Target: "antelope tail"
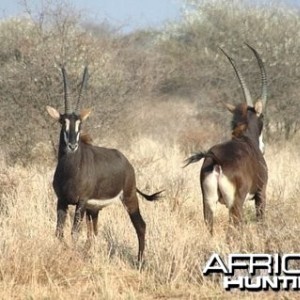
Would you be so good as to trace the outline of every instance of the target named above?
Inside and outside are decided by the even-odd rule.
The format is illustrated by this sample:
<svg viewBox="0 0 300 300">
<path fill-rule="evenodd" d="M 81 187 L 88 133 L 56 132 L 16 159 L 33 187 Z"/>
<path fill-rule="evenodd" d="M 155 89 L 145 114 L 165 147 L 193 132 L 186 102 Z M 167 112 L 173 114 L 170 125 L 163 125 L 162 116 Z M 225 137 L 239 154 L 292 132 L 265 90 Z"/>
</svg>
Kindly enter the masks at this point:
<svg viewBox="0 0 300 300">
<path fill-rule="evenodd" d="M 137 188 L 136 189 L 138 193 L 139 194 L 144 197 L 147 201 L 155 201 L 160 199 L 161 195 L 160 195 L 163 191 L 163 190 L 150 195 L 145 194 L 142 192 Z"/>
<path fill-rule="evenodd" d="M 206 157 L 207 155 L 207 153 L 205 152 L 197 152 L 199 153 L 195 153 L 188 158 L 183 162 L 187 163 L 182 167 L 184 168 L 190 164 L 193 163 L 195 163 L 201 160 L 201 159 Z"/>
</svg>

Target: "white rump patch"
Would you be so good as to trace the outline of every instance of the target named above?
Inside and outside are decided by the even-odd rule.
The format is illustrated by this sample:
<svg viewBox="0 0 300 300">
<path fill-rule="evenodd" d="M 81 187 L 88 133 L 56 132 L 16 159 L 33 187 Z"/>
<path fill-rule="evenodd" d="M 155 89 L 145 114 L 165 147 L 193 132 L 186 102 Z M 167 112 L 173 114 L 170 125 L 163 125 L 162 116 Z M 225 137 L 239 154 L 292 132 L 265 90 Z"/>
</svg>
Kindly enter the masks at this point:
<svg viewBox="0 0 300 300">
<path fill-rule="evenodd" d="M 221 193 L 222 197 L 227 208 L 231 208 L 234 203 L 235 195 L 235 188 L 234 186 L 227 177 L 222 171 L 221 166 L 220 168 L 220 172 L 218 184 L 220 193 Z"/>
<path fill-rule="evenodd" d="M 224 174 L 220 165 L 215 165 L 213 171 L 204 179 L 203 184 L 203 190 L 204 194 L 205 202 L 208 203 L 213 212 L 218 201 L 222 204 L 225 204 L 227 208 L 232 207 L 235 199 L 235 187 L 230 181 Z"/>
<path fill-rule="evenodd" d="M 116 197 L 109 199 L 91 199 L 86 202 L 86 209 L 98 211 L 105 207 L 116 203 L 122 200 L 123 196 L 123 190 L 121 190 L 121 191 Z"/>
<path fill-rule="evenodd" d="M 213 170 L 210 174 L 206 176 L 202 184 L 203 186 L 203 192 L 204 200 L 209 206 L 213 213 L 214 209 L 215 211 L 216 204 L 219 200 L 220 203 L 227 205 L 225 206 L 230 209 L 233 205 L 235 200 L 236 189 L 234 185 L 223 172 L 221 166 L 215 165 Z M 245 200 L 253 200 L 254 194 L 247 193 Z"/>
<path fill-rule="evenodd" d="M 213 172 L 208 175 L 204 178 L 203 183 L 202 182 L 204 202 L 209 206 L 212 212 L 214 212 L 216 207 L 216 205 L 219 199 L 218 188 L 218 179 L 219 173 L 216 167 L 214 167 Z"/>
</svg>

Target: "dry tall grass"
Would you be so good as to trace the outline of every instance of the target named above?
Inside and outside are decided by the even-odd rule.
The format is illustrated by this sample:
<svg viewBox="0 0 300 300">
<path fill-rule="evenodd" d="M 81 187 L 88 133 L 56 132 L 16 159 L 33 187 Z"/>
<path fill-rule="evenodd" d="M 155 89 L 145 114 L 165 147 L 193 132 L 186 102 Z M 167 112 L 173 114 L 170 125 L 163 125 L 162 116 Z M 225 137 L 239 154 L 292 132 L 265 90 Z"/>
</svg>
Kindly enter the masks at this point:
<svg viewBox="0 0 300 300">
<path fill-rule="evenodd" d="M 183 21 L 169 26 L 160 32 L 142 31 L 126 36 L 112 34 L 96 26 L 93 30 L 81 27 L 76 14 L 68 9 L 49 10 L 32 19 L 8 20 L 0 24 L 1 101 L 0 164 L 0 299 L 177 299 L 245 297 L 249 299 L 268 298 L 298 298 L 295 293 L 226 293 L 216 279 L 203 277 L 201 270 L 211 253 L 217 252 L 224 256 L 230 253 L 282 253 L 299 252 L 299 174 L 300 160 L 296 145 L 291 141 L 286 145 L 268 145 L 266 156 L 270 171 L 266 224 L 263 229 L 256 224 L 253 203 L 247 203 L 245 209 L 245 230 L 242 238 L 229 244 L 225 241 L 229 212 L 219 204 L 216 219 L 216 234 L 212 239 L 204 227 L 199 182 L 199 163 L 182 170 L 183 160 L 194 148 L 206 148 L 222 139 L 228 131 L 222 129 L 226 116 L 216 104 L 221 100 L 232 101 L 241 92 L 234 75 L 226 59 L 220 56 L 217 46 L 224 46 L 237 60 L 251 87 L 256 86 L 257 68 L 242 45 L 245 40 L 258 49 L 266 63 L 271 92 L 268 110 L 272 113 L 271 125 L 290 138 L 298 130 L 299 86 L 295 82 L 299 77 L 300 61 L 298 57 L 300 20 L 298 12 L 276 6 L 265 9 L 234 8 L 234 2 L 218 1 L 186 1 L 195 4 L 195 14 L 183 14 Z M 45 115 L 44 105 L 62 106 L 62 82 L 56 66 L 66 62 L 74 88 L 83 65 L 88 62 L 91 72 L 90 85 L 83 105 L 95 107 L 89 131 L 99 139 L 96 143 L 121 149 L 135 166 L 139 188 L 149 192 L 165 189 L 165 197 L 155 204 L 140 200 L 141 210 L 147 225 L 146 263 L 141 271 L 136 268 L 137 238 L 128 216 L 121 205 L 106 208 L 100 213 L 99 228 L 100 233 L 89 253 L 84 250 L 85 225 L 76 249 L 72 244 L 70 236 L 71 217 L 66 230 L 66 245 L 58 242 L 54 235 L 56 220 L 56 200 L 51 185 L 55 164 L 50 143 L 36 144 L 48 140 L 52 127 Z M 25 167 L 11 164 L 22 160 L 29 164 Z M 9 164 L 1 160 L 4 156 L 8 157 Z M 66 1 L 52 1 L 61 5 Z"/>
<path fill-rule="evenodd" d="M 296 147 L 292 145 L 268 146 L 266 156 L 270 171 L 266 226 L 263 230 L 255 224 L 253 203 L 246 203 L 246 224 L 243 238 L 230 244 L 226 242 L 227 211 L 222 205 L 218 205 L 216 232 L 215 238 L 210 237 L 203 222 L 198 175 L 200 164 L 182 169 L 184 155 L 176 143 L 161 144 L 145 136 L 140 136 L 129 146 L 123 150 L 136 168 L 138 187 L 143 190 L 154 191 L 165 188 L 165 197 L 158 202 L 151 203 L 140 200 L 141 211 L 147 224 L 147 244 L 145 253 L 146 263 L 140 272 L 135 266 L 137 251 L 137 241 L 135 233 L 127 214 L 121 204 L 104 209 L 99 220 L 100 233 L 89 253 L 84 251 L 85 235 L 85 225 L 76 249 L 72 245 L 70 234 L 71 217 L 66 230 L 66 238 L 67 246 L 58 242 L 54 236 L 56 220 L 55 209 L 56 201 L 51 185 L 54 166 L 33 165 L 27 168 L 6 166 L 4 161 L 0 162 L 1 209 L 0 228 L 0 298 L 33 299 L 178 299 L 215 298 L 219 299 L 245 296 L 247 299 L 297 297 L 297 294 L 284 292 L 277 294 L 269 292 L 263 294 L 259 293 L 225 292 L 217 281 L 202 276 L 201 270 L 211 253 L 217 252 L 225 256 L 229 253 L 281 253 L 299 252 L 299 240 L 300 226 L 298 221 L 300 214 L 300 205 L 298 200 L 299 184 L 298 180 L 300 161 Z"/>
</svg>

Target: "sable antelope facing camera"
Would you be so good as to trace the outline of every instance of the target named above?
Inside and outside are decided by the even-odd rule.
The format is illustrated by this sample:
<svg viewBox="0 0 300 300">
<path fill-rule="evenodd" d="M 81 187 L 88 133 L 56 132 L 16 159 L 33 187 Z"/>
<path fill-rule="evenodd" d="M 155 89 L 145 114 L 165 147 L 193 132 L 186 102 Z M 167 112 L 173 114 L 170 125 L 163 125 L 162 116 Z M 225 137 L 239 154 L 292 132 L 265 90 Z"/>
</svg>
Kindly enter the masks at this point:
<svg viewBox="0 0 300 300">
<path fill-rule="evenodd" d="M 56 236 L 61 239 L 63 236 L 63 230 L 66 219 L 67 211 L 69 205 L 76 205 L 74 220 L 72 228 L 72 237 L 76 239 L 82 219 L 86 213 L 88 229 L 88 242 L 93 234 L 97 235 L 97 223 L 99 211 L 104 207 L 109 205 L 115 202 L 122 201 L 129 215 L 137 234 L 139 245 L 138 260 L 141 261 L 143 254 L 145 242 L 145 235 L 146 225 L 140 213 L 137 192 L 150 202 L 158 199 L 160 192 L 150 195 L 146 195 L 136 188 L 135 172 L 132 166 L 124 155 L 116 149 L 110 149 L 91 145 L 87 140 L 81 136 L 81 128 L 82 124 L 88 117 L 92 110 L 88 109 L 79 111 L 80 99 L 88 77 L 88 72 L 86 66 L 84 73 L 75 110 L 71 110 L 71 105 L 68 96 L 68 86 L 65 68 L 62 68 L 62 72 L 64 85 L 64 93 L 65 111 L 62 115 L 54 108 L 47 106 L 47 110 L 51 117 L 58 121 L 61 125 L 57 167 L 54 175 L 53 186 L 58 199 L 57 206 L 57 219 Z"/>
<path fill-rule="evenodd" d="M 262 85 L 261 96 L 254 104 L 253 102 L 250 93 L 242 76 L 235 64 L 234 60 L 230 57 L 221 49 L 232 65 L 242 88 L 246 103 L 242 103 L 235 106 L 231 104 L 226 104 L 227 109 L 233 114 L 232 123 L 232 139 L 228 141 L 214 146 L 206 152 L 199 152 L 186 159 L 186 166 L 205 158 L 200 173 L 200 182 L 203 200 L 204 219 L 212 235 L 213 229 L 214 214 L 217 202 L 224 203 L 229 210 L 229 220 L 235 225 L 242 225 L 243 213 L 243 205 L 246 199 L 255 199 L 256 215 L 258 220 L 263 220 L 264 216 L 266 201 L 266 189 L 268 178 L 267 166 L 263 156 L 264 150 L 264 146 L 262 138 L 263 124 L 263 109 L 265 109 L 267 100 L 267 82 L 266 73 L 263 62 L 256 50 L 247 44 L 254 54 L 258 63 L 260 69 Z"/>
</svg>

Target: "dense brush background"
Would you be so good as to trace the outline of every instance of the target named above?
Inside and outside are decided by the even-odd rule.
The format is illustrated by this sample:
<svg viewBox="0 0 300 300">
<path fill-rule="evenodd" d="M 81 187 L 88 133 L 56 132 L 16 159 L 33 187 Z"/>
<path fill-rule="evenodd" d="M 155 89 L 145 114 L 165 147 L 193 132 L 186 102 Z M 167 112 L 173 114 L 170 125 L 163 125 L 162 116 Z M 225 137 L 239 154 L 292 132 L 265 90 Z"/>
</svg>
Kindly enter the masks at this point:
<svg viewBox="0 0 300 300">
<path fill-rule="evenodd" d="M 0 120 L 0 298 L 43 299 L 178 299 L 210 298 L 220 299 L 244 296 L 249 299 L 297 298 L 298 294 L 283 292 L 251 293 L 225 292 L 216 277 L 210 278 L 203 277 L 201 270 L 212 253 L 217 252 L 225 257 L 229 253 L 283 253 L 300 252 L 299 154 L 300 68 L 299 52 L 300 44 L 300 11 L 275 3 L 258 7 L 247 1 L 187 1 L 183 3 L 182 18 L 176 23 L 165 24 L 164 28 L 143 30 L 125 34 L 106 23 L 91 23 L 66 1 L 52 0 L 41 11 L 33 13 L 28 3 L 24 2 L 28 12 L 26 17 L 0 21 Z M 129 159 L 136 169 L 138 188 L 150 193 L 165 188 L 164 196 L 159 202 L 151 203 L 140 200 L 141 212 L 147 224 L 146 262 L 141 271 L 136 268 L 137 238 L 128 216 L 121 204 L 102 210 L 99 220 L 99 235 L 90 251 L 85 251 L 85 223 L 77 247 L 73 247 L 70 236 L 72 208 L 65 233 L 67 246 L 58 242 L 54 236 L 56 221 L 56 200 L 51 184 L 55 167 L 59 128 L 46 113 L 45 106 L 51 105 L 63 112 L 63 89 L 60 67 L 66 64 L 73 101 L 76 99 L 84 65 L 89 65 L 90 77 L 87 90 L 82 100 L 82 107 L 93 107 L 93 113 L 84 128 L 93 136 L 95 145 L 119 148 Z M 250 202 L 245 205 L 245 230 L 242 237 L 230 243 L 225 240 L 229 214 L 224 206 L 219 205 L 216 218 L 216 235 L 212 238 L 204 227 L 199 182 L 200 163 L 182 169 L 184 159 L 193 151 L 207 148 L 230 137 L 230 113 L 222 106 L 222 101 L 237 103 L 243 100 L 241 90 L 231 66 L 217 47 L 223 47 L 234 57 L 246 79 L 254 98 L 260 94 L 260 75 L 256 61 L 244 42 L 256 48 L 265 62 L 269 80 L 269 98 L 265 132 L 267 141 L 266 158 L 270 173 L 268 189 L 266 224 L 262 229 L 255 222 L 254 204 Z"/>
</svg>

